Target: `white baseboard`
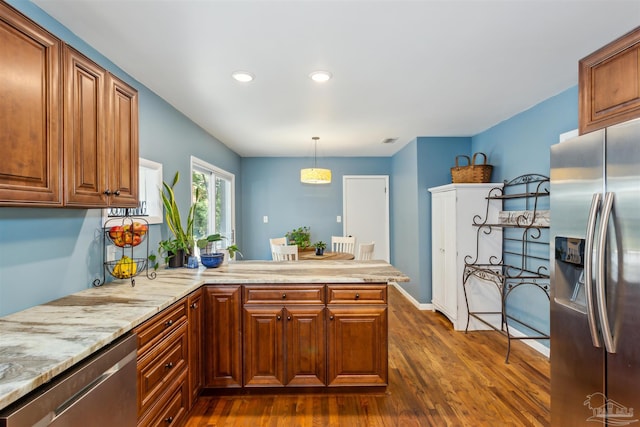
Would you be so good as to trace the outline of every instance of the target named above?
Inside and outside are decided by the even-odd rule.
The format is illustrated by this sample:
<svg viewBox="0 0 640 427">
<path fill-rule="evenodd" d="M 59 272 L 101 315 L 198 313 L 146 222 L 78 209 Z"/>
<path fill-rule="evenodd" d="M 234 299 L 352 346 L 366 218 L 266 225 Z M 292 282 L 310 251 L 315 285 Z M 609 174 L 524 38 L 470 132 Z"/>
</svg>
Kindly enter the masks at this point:
<svg viewBox="0 0 640 427">
<path fill-rule="evenodd" d="M 419 310 L 427 311 L 433 311 L 433 304 L 424 304 L 419 302 L 405 290 L 399 284 L 395 282 L 391 282 L 390 284 L 396 287 L 401 294 Z M 520 340 L 525 344 L 542 354 L 548 358 L 550 357 L 550 348 L 542 344 L 535 340 Z M 514 337 L 525 337 L 526 334 L 510 325 L 509 329 L 511 333 Z"/>
<path fill-rule="evenodd" d="M 525 344 L 542 354 L 548 358 L 550 357 L 550 348 L 542 344 L 535 340 L 531 339 L 520 340 Z M 508 326 L 512 336 L 517 337 L 524 337 L 527 335 L 521 331 L 520 331 L 512 326 Z"/>
<path fill-rule="evenodd" d="M 396 287 L 401 294 L 419 310 L 428 310 L 433 311 L 433 305 L 431 304 L 424 304 L 420 303 L 403 288 L 399 284 L 395 282 L 393 282 L 389 283 Z"/>
</svg>

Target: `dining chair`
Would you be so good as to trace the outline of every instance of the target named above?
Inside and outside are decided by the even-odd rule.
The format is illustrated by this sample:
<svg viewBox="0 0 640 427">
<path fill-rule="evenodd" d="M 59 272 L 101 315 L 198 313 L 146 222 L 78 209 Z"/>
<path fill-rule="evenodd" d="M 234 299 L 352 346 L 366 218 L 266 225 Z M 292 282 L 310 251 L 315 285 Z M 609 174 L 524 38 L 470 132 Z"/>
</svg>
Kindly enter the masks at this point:
<svg viewBox="0 0 640 427">
<path fill-rule="evenodd" d="M 331 236 L 331 242 L 332 252 L 344 252 L 348 253 L 355 254 L 355 237 L 351 236 L 346 237 L 340 236 Z"/>
<path fill-rule="evenodd" d="M 282 246 L 287 245 L 287 241 L 286 237 L 280 237 L 276 238 L 270 238 L 269 241 L 271 249 L 272 255 L 272 259 L 276 261 L 276 257 L 273 251 L 273 246 Z"/>
<path fill-rule="evenodd" d="M 272 252 L 272 256 L 274 261 L 298 261 L 298 245 L 271 245 Z"/>
<path fill-rule="evenodd" d="M 359 244 L 358 249 L 359 247 L 358 253 L 357 260 L 371 260 L 374 252 L 375 242 L 370 242 L 372 243 L 364 244 Z"/>
</svg>

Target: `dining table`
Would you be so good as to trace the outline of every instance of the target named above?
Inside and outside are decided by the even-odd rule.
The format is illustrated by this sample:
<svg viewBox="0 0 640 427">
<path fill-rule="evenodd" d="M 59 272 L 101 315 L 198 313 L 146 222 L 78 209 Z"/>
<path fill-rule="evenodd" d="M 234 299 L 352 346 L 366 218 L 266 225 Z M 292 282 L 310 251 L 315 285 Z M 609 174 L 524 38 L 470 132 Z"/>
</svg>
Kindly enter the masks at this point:
<svg viewBox="0 0 640 427">
<path fill-rule="evenodd" d="M 299 251 L 298 256 L 298 260 L 352 260 L 355 258 L 354 254 L 346 252 L 329 252 L 325 251 L 322 255 L 316 255 L 315 251 Z"/>
</svg>

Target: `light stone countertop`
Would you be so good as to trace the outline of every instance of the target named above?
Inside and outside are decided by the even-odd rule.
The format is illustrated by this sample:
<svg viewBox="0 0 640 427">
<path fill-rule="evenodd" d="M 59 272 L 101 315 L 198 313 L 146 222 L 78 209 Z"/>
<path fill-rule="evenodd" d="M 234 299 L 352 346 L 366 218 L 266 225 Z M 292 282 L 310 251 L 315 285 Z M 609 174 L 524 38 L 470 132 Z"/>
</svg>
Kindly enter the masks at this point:
<svg viewBox="0 0 640 427">
<path fill-rule="evenodd" d="M 406 282 L 410 279 L 385 261 L 314 261 L 289 262 L 251 261 L 233 262 L 215 269 L 191 269 L 183 268 L 158 270 L 156 280 L 149 280 L 143 275 L 135 277 L 135 286 L 131 287 L 129 280 L 118 280 L 100 287 L 87 289 L 77 293 L 0 318 L 0 410 L 6 407 L 126 333 L 204 284 L 297 283 L 341 283 Z"/>
</svg>

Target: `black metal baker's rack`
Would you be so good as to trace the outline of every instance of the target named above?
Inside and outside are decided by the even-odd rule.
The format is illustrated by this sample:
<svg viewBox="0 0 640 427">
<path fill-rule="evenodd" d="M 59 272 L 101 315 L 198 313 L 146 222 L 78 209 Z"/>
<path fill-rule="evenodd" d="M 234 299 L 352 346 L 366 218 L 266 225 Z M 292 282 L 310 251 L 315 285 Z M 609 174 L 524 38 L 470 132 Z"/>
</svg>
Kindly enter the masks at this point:
<svg viewBox="0 0 640 427">
<path fill-rule="evenodd" d="M 104 285 L 108 274 L 116 279 L 129 279 L 132 287 L 135 286 L 135 277 L 143 273 L 150 279 L 155 279 L 157 273 L 153 270 L 149 271 L 149 223 L 144 218 L 131 216 L 131 212 L 136 209 L 124 209 L 124 216 L 112 217 L 105 221 L 102 229 L 103 273 L 101 278 L 95 279 L 92 284 L 96 287 Z M 115 246 L 115 259 L 108 260 L 107 247 L 111 245 Z"/>
<path fill-rule="evenodd" d="M 465 256 L 465 266 L 463 274 L 463 287 L 468 314 L 465 332 L 468 331 L 470 319 L 474 318 L 491 328 L 500 332 L 507 337 L 507 352 L 504 363 L 508 363 L 511 347 L 511 340 L 534 340 L 549 339 L 549 334 L 509 313 L 507 302 L 514 291 L 528 287 L 541 291 L 549 302 L 550 299 L 549 248 L 548 217 L 544 219 L 542 205 L 548 205 L 550 192 L 549 187 L 549 178 L 543 175 L 527 174 L 505 182 L 503 186 L 492 188 L 486 197 L 487 207 L 484 216 L 474 215 L 473 224 L 476 228 L 476 254 Z M 493 287 L 500 295 L 500 306 L 494 311 L 471 311 L 467 286 L 478 286 L 483 283 Z M 480 239 L 497 229 L 502 231 L 502 257 L 491 256 L 487 263 L 478 263 L 479 257 Z M 513 213 L 505 220 L 489 221 L 489 204 L 496 200 L 502 201 L 503 214 Z M 509 328 L 515 323 L 522 325 L 534 333 L 524 336 L 520 335 L 514 336 Z M 501 317 L 501 323 L 499 328 L 487 318 Z M 482 280 L 470 281 L 471 276 Z"/>
</svg>

